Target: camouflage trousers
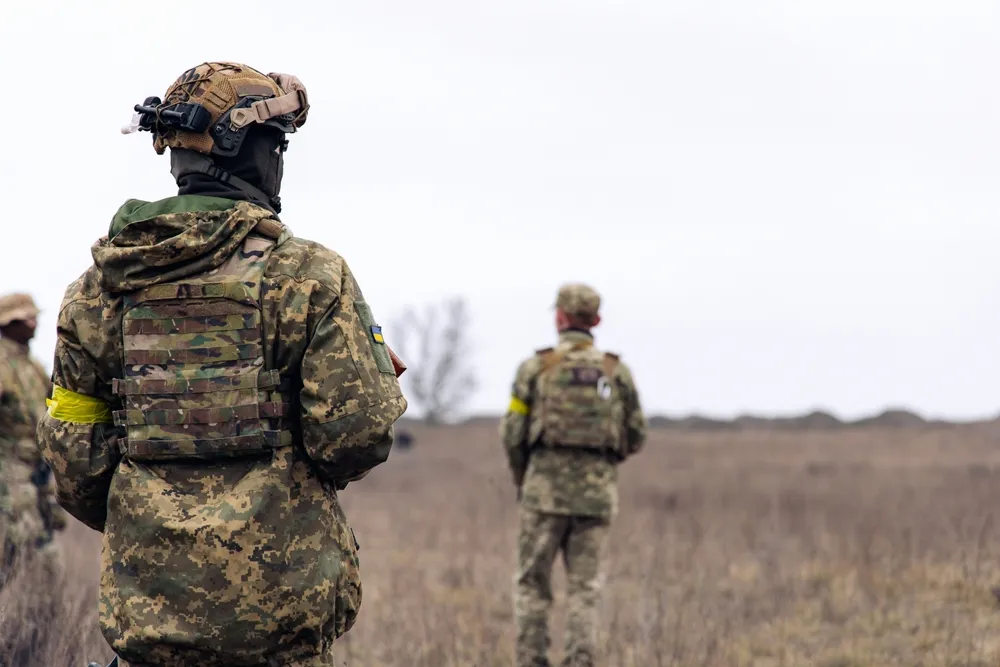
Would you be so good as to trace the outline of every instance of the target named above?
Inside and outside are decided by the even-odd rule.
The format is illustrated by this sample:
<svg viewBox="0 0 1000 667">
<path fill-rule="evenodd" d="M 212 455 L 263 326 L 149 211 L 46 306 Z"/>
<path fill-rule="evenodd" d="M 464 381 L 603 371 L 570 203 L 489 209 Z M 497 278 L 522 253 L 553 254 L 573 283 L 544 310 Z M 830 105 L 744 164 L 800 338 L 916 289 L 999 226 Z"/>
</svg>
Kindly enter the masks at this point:
<svg viewBox="0 0 1000 667">
<path fill-rule="evenodd" d="M 548 623 L 553 598 L 551 576 L 555 558 L 561 552 L 566 572 L 568 588 L 567 593 L 568 619 L 566 628 L 563 667 L 593 667 L 596 659 L 597 606 L 602 585 L 602 565 L 606 551 L 610 522 L 605 518 L 547 514 L 521 508 L 518 544 L 518 566 L 515 589 L 516 667 L 547 667 L 550 642 Z"/>
</svg>

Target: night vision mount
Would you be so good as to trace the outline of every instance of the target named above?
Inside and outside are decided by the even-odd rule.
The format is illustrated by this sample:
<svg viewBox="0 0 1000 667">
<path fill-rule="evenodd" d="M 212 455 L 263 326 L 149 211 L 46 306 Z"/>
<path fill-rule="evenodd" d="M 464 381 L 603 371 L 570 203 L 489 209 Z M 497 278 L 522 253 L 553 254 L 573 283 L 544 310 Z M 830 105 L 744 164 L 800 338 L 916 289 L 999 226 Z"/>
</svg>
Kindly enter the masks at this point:
<svg viewBox="0 0 1000 667">
<path fill-rule="evenodd" d="M 211 113 L 202 105 L 195 103 L 178 103 L 164 107 L 159 97 L 147 97 L 142 104 L 134 106 L 134 114 L 130 124 L 121 128 L 122 134 L 130 134 L 140 130 L 158 134 L 164 130 L 176 130 L 201 134 L 209 130 L 211 124 Z M 254 104 L 264 99 L 257 97 L 244 97 L 233 107 L 221 115 L 209 132 L 214 142 L 213 154 L 230 157 L 238 153 L 247 133 L 251 119 L 249 112 L 253 111 Z M 295 115 L 291 113 L 267 117 L 264 123 L 278 127 L 282 132 L 294 132 Z M 287 142 L 283 142 L 283 148 L 287 148 Z"/>
<path fill-rule="evenodd" d="M 181 103 L 172 105 L 168 107 L 162 107 L 162 100 L 158 97 L 147 97 L 141 105 L 134 105 L 134 113 L 131 124 L 122 128 L 122 134 L 129 134 L 138 131 L 155 131 L 157 124 L 165 128 L 197 133 L 205 132 L 211 122 L 211 116 L 209 111 L 201 105 L 192 103 Z"/>
</svg>

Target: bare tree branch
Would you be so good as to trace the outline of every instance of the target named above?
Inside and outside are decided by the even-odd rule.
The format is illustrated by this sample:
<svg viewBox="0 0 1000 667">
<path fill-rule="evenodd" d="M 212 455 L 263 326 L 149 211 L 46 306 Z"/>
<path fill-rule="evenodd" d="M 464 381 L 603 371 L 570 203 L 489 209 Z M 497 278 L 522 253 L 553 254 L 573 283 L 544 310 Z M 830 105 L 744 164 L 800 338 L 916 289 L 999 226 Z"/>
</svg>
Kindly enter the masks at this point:
<svg viewBox="0 0 1000 667">
<path fill-rule="evenodd" d="M 469 365 L 470 347 L 468 336 L 470 318 L 465 300 L 459 297 L 448 300 L 439 305 L 429 304 L 424 308 L 422 317 L 414 308 L 407 308 L 392 324 L 392 340 L 397 353 L 409 367 L 403 379 L 408 397 L 421 408 L 424 420 L 430 423 L 441 423 L 455 416 L 477 387 L 475 373 Z"/>
</svg>

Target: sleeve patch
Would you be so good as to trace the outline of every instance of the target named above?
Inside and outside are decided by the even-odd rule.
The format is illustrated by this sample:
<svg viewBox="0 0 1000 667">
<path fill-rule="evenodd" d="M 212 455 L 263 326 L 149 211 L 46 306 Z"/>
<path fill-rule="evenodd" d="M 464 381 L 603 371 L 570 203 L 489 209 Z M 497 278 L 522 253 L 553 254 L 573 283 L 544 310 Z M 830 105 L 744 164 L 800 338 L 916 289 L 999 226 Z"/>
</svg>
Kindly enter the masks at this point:
<svg viewBox="0 0 1000 667">
<path fill-rule="evenodd" d="M 370 307 L 365 301 L 359 299 L 354 301 L 354 306 L 362 325 L 366 330 L 373 356 L 378 370 L 382 373 L 389 373 L 395 375 L 395 370 L 385 344 L 381 327 L 375 323 Z"/>
</svg>

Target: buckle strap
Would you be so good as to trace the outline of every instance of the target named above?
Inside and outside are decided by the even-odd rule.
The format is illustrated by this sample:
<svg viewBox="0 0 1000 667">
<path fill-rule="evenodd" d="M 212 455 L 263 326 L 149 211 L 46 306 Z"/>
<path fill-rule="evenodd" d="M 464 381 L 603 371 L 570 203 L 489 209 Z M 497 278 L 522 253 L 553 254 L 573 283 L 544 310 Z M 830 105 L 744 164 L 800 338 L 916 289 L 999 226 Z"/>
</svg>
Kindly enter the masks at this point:
<svg viewBox="0 0 1000 667">
<path fill-rule="evenodd" d="M 270 449 L 276 449 L 292 445 L 294 441 L 293 434 L 289 431 L 263 431 L 256 434 L 213 439 L 183 440 L 148 440 L 132 441 L 124 446 L 123 455 L 131 459 L 141 461 L 167 461 L 183 459 L 204 459 L 239 458 L 248 455 L 254 455 Z"/>
<path fill-rule="evenodd" d="M 277 449 L 283 447 L 290 446 L 294 443 L 294 438 L 292 432 L 283 430 L 281 431 L 263 431 L 264 438 L 268 443 L 271 448 Z"/>
<path fill-rule="evenodd" d="M 246 389 L 269 390 L 281 387 L 283 383 L 277 369 L 259 372 L 256 377 L 250 373 L 233 376 L 222 376 L 211 378 L 185 379 L 119 378 L 112 379 L 112 392 L 120 396 L 151 394 L 170 394 L 203 393 Z"/>
</svg>

